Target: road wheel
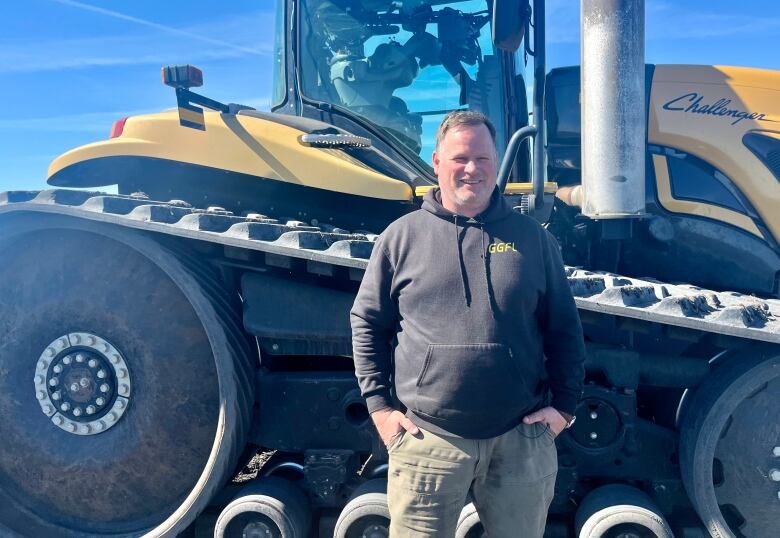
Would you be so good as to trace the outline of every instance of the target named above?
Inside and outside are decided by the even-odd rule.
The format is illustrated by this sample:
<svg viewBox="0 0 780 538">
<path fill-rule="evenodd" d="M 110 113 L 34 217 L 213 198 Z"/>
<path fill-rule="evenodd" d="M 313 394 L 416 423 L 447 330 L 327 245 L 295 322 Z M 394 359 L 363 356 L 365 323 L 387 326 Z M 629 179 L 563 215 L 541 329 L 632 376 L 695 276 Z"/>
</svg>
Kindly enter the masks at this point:
<svg viewBox="0 0 780 538">
<path fill-rule="evenodd" d="M 235 307 L 206 268 L 161 246 L 144 234 L 65 218 L 30 215 L 0 222 L 0 417 L 0 525 L 26 536 L 173 536 L 183 531 L 230 476 L 243 445 L 253 402 L 250 353 L 235 318 Z"/>
<path fill-rule="evenodd" d="M 214 538 L 307 538 L 311 521 L 311 508 L 305 494 L 293 483 L 283 479 L 272 477 L 265 477 L 258 480 L 240 491 L 236 499 L 226 506 L 215 523 Z"/>
<path fill-rule="evenodd" d="M 460 514 L 457 525 L 455 536 L 457 538 L 486 538 L 487 536 L 482 525 L 475 506 L 472 501 L 465 505 Z"/>
<path fill-rule="evenodd" d="M 612 484 L 595 489 L 584 498 L 576 514 L 575 521 L 578 538 L 674 538 L 673 534 L 656 504 L 642 491 L 626 485 Z"/>
<path fill-rule="evenodd" d="M 780 423 L 777 413 L 780 396 L 780 349 L 774 346 L 752 348 L 718 364 L 712 373 L 696 390 L 691 399 L 683 422 L 680 443 L 680 461 L 684 485 L 702 521 L 713 536 L 728 536 L 766 538 L 777 536 L 776 524 L 780 519 L 780 441 Z"/>
<path fill-rule="evenodd" d="M 334 538 L 387 538 L 389 534 L 390 516 L 387 501 L 387 481 L 383 479 L 374 479 L 366 482 L 356 489 L 348 503 L 344 507 L 337 521 L 334 532 Z"/>
</svg>

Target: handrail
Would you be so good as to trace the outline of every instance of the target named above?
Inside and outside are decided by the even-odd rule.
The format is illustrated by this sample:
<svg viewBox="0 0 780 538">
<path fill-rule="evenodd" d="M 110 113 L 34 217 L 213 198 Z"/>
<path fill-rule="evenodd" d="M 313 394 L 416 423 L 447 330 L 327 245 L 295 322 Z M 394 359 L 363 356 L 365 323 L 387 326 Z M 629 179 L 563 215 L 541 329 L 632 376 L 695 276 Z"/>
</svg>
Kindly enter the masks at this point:
<svg viewBox="0 0 780 538">
<path fill-rule="evenodd" d="M 536 135 L 538 128 L 534 125 L 529 125 L 520 129 L 514 133 L 510 140 L 499 170 L 497 184 L 500 192 L 504 192 L 513 165 L 516 158 L 516 154 L 522 142 L 528 138 Z"/>
</svg>

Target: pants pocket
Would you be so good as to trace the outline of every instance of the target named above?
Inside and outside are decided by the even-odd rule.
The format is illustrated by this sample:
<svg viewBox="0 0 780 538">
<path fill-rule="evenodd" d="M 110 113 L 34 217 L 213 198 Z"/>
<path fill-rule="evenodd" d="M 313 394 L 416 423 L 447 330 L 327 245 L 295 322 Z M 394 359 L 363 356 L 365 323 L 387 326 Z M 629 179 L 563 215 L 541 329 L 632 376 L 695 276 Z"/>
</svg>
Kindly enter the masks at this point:
<svg viewBox="0 0 780 538">
<path fill-rule="evenodd" d="M 532 483 L 555 474 L 558 468 L 557 459 L 557 451 L 552 434 L 547 425 L 542 423 L 536 423 L 528 425 L 520 423 L 515 429 L 508 432 L 499 439 L 500 453 L 507 454 L 513 454 L 512 463 L 502 474 L 501 479 L 513 483 Z"/>
<path fill-rule="evenodd" d="M 401 431 L 394 435 L 386 446 L 386 449 L 389 455 L 394 449 L 397 448 L 405 434 L 407 430 L 403 429 Z"/>
<path fill-rule="evenodd" d="M 557 436 L 554 433 L 551 428 L 549 424 L 544 424 L 545 428 L 544 432 L 549 439 L 553 442 L 554 442 Z"/>
<path fill-rule="evenodd" d="M 549 445 L 554 444 L 556 436 L 548 424 L 539 422 L 528 425 L 521 423 L 515 428 L 521 436 L 544 445 Z"/>
</svg>

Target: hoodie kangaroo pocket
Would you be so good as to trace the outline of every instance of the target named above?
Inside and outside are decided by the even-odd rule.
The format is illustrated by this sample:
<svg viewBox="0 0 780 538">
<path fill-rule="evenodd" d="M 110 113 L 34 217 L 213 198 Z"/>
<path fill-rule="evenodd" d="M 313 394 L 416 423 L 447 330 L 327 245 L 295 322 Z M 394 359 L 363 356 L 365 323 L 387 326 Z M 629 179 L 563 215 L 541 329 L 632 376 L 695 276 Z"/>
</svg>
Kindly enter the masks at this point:
<svg viewBox="0 0 780 538">
<path fill-rule="evenodd" d="M 498 343 L 480 343 L 464 345 L 434 344 L 429 345 L 425 359 L 417 379 L 414 411 L 422 415 L 444 420 L 487 421 L 501 423 L 512 419 L 533 404 L 533 397 L 527 388 L 520 369 L 508 346 Z"/>
</svg>

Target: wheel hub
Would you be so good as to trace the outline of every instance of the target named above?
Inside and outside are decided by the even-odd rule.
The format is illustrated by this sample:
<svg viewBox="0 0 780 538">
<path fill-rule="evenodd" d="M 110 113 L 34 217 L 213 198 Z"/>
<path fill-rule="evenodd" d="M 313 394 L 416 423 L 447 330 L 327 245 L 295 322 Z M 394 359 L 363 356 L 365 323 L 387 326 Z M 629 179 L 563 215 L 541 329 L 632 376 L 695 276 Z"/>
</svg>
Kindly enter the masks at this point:
<svg viewBox="0 0 780 538">
<path fill-rule="evenodd" d="M 387 527 L 383 525 L 377 524 L 368 525 L 362 534 L 362 538 L 387 538 L 389 535 L 389 531 Z"/>
<path fill-rule="evenodd" d="M 271 528 L 265 521 L 254 521 L 247 524 L 244 528 L 242 534 L 242 538 L 273 538 L 274 535 Z"/>
<path fill-rule="evenodd" d="M 125 412 L 129 404 L 132 386 L 128 367 L 123 357 L 116 348 L 104 339 L 94 334 L 80 332 L 67 334 L 54 340 L 45 348 L 38 361 L 34 378 L 35 394 L 43 413 L 57 426 L 67 432 L 78 435 L 94 435 L 106 431 L 115 425 Z"/>
</svg>

